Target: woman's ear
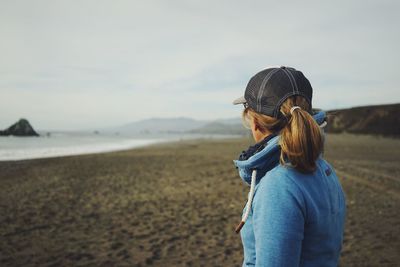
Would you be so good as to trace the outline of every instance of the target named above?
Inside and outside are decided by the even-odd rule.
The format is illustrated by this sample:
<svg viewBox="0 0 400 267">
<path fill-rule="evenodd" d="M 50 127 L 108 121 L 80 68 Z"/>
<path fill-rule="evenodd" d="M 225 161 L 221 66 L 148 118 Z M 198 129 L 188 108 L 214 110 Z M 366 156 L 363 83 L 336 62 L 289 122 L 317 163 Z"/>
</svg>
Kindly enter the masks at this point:
<svg viewBox="0 0 400 267">
<path fill-rule="evenodd" d="M 251 121 L 252 119 L 252 128 L 255 132 L 256 131 L 260 128 L 259 127 L 258 123 L 255 117 L 252 117 Z"/>
</svg>

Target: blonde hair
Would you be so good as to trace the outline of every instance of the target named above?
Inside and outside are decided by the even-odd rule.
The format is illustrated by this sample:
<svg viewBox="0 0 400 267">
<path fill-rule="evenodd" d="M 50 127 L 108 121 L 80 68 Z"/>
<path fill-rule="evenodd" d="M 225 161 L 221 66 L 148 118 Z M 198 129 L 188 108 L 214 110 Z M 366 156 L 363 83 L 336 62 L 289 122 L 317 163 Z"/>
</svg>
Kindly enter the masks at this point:
<svg viewBox="0 0 400 267">
<path fill-rule="evenodd" d="M 290 164 L 300 172 L 307 173 L 315 171 L 316 167 L 315 161 L 323 150 L 323 136 L 320 127 L 311 115 L 310 105 L 306 99 L 299 95 L 295 95 L 288 98 L 281 104 L 280 111 L 284 116 L 277 118 L 258 113 L 248 106 L 243 110 L 242 117 L 242 122 L 246 128 L 250 128 L 250 119 L 253 117 L 261 132 L 265 133 L 268 131 L 276 134 L 280 134 L 279 144 L 281 148 L 280 160 L 280 164 L 284 165 L 288 163 L 286 159 L 290 162 Z M 293 110 L 292 115 L 289 110 L 294 106 L 302 107 Z"/>
</svg>

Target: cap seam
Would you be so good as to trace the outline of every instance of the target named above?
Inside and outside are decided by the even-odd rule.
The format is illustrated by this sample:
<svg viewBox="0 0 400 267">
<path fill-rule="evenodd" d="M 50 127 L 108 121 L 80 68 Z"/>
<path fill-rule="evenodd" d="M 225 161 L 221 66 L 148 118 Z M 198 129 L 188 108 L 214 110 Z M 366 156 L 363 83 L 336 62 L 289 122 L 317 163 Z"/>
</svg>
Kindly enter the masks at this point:
<svg viewBox="0 0 400 267">
<path fill-rule="evenodd" d="M 296 88 L 298 93 L 300 92 L 298 86 L 297 87 L 297 82 L 294 76 L 290 71 L 290 69 L 287 70 L 290 75 L 292 78 L 294 82 L 295 88 Z"/>
<path fill-rule="evenodd" d="M 265 76 L 260 86 L 260 91 L 258 92 L 257 99 L 257 107 L 256 107 L 258 112 L 261 112 L 262 108 L 261 101 L 261 97 L 264 90 L 268 81 L 279 69 L 274 69 Z"/>
<path fill-rule="evenodd" d="M 288 78 L 292 86 L 293 93 L 297 92 L 296 91 L 296 89 L 293 83 L 289 74 L 287 73 L 289 72 L 284 69 L 282 69 Z"/>
</svg>

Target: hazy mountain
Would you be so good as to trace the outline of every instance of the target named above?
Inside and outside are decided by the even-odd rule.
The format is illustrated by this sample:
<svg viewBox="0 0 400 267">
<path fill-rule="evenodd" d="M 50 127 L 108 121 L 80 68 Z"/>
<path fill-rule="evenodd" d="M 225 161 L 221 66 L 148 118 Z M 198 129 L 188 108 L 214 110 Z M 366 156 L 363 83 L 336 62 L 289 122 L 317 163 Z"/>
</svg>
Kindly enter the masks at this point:
<svg viewBox="0 0 400 267">
<path fill-rule="evenodd" d="M 328 118 L 328 125 L 325 131 L 334 133 L 341 132 L 372 134 L 379 134 L 387 136 L 396 136 L 400 137 L 400 104 L 392 104 L 388 105 L 383 105 L 356 107 L 345 109 L 327 110 Z M 117 127 L 103 129 L 99 129 L 99 133 L 143 134 L 141 135 L 154 134 L 183 133 L 210 134 L 235 134 L 244 135 L 249 134 L 249 130 L 244 128 L 242 124 L 240 115 L 236 117 L 212 120 L 198 120 L 185 117 L 167 118 L 154 118 L 142 120 Z M 313 110 L 318 112 L 318 109 Z"/>
<path fill-rule="evenodd" d="M 189 131 L 193 129 L 201 127 L 208 123 L 208 121 L 191 119 L 192 118 L 180 117 L 175 118 L 154 118 L 146 119 L 131 123 L 123 125 L 119 127 L 103 129 L 99 132 L 116 132 L 124 134 L 143 134 L 166 133 L 180 133 Z"/>
<path fill-rule="evenodd" d="M 213 122 L 225 124 L 229 124 L 228 125 L 234 124 L 238 125 L 241 124 L 241 118 L 239 115 L 238 117 L 223 119 L 218 119 Z"/>
<path fill-rule="evenodd" d="M 249 134 L 250 130 L 249 130 L 245 128 L 244 127 L 241 122 L 237 123 L 223 123 L 218 121 L 214 121 L 207 124 L 199 128 L 194 129 L 189 131 L 191 133 L 212 134 L 225 134 L 240 135 L 244 135 Z"/>
</svg>

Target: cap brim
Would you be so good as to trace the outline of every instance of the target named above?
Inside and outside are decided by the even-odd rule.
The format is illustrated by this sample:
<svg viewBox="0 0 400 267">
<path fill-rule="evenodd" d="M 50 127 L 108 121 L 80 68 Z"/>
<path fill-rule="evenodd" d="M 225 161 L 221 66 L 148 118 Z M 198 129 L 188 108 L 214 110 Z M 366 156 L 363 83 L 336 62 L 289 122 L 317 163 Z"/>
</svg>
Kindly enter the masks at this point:
<svg viewBox="0 0 400 267">
<path fill-rule="evenodd" d="M 243 97 L 245 96 L 242 96 L 236 99 L 232 102 L 234 105 L 241 104 L 243 104 L 247 102 L 245 98 Z"/>
</svg>

